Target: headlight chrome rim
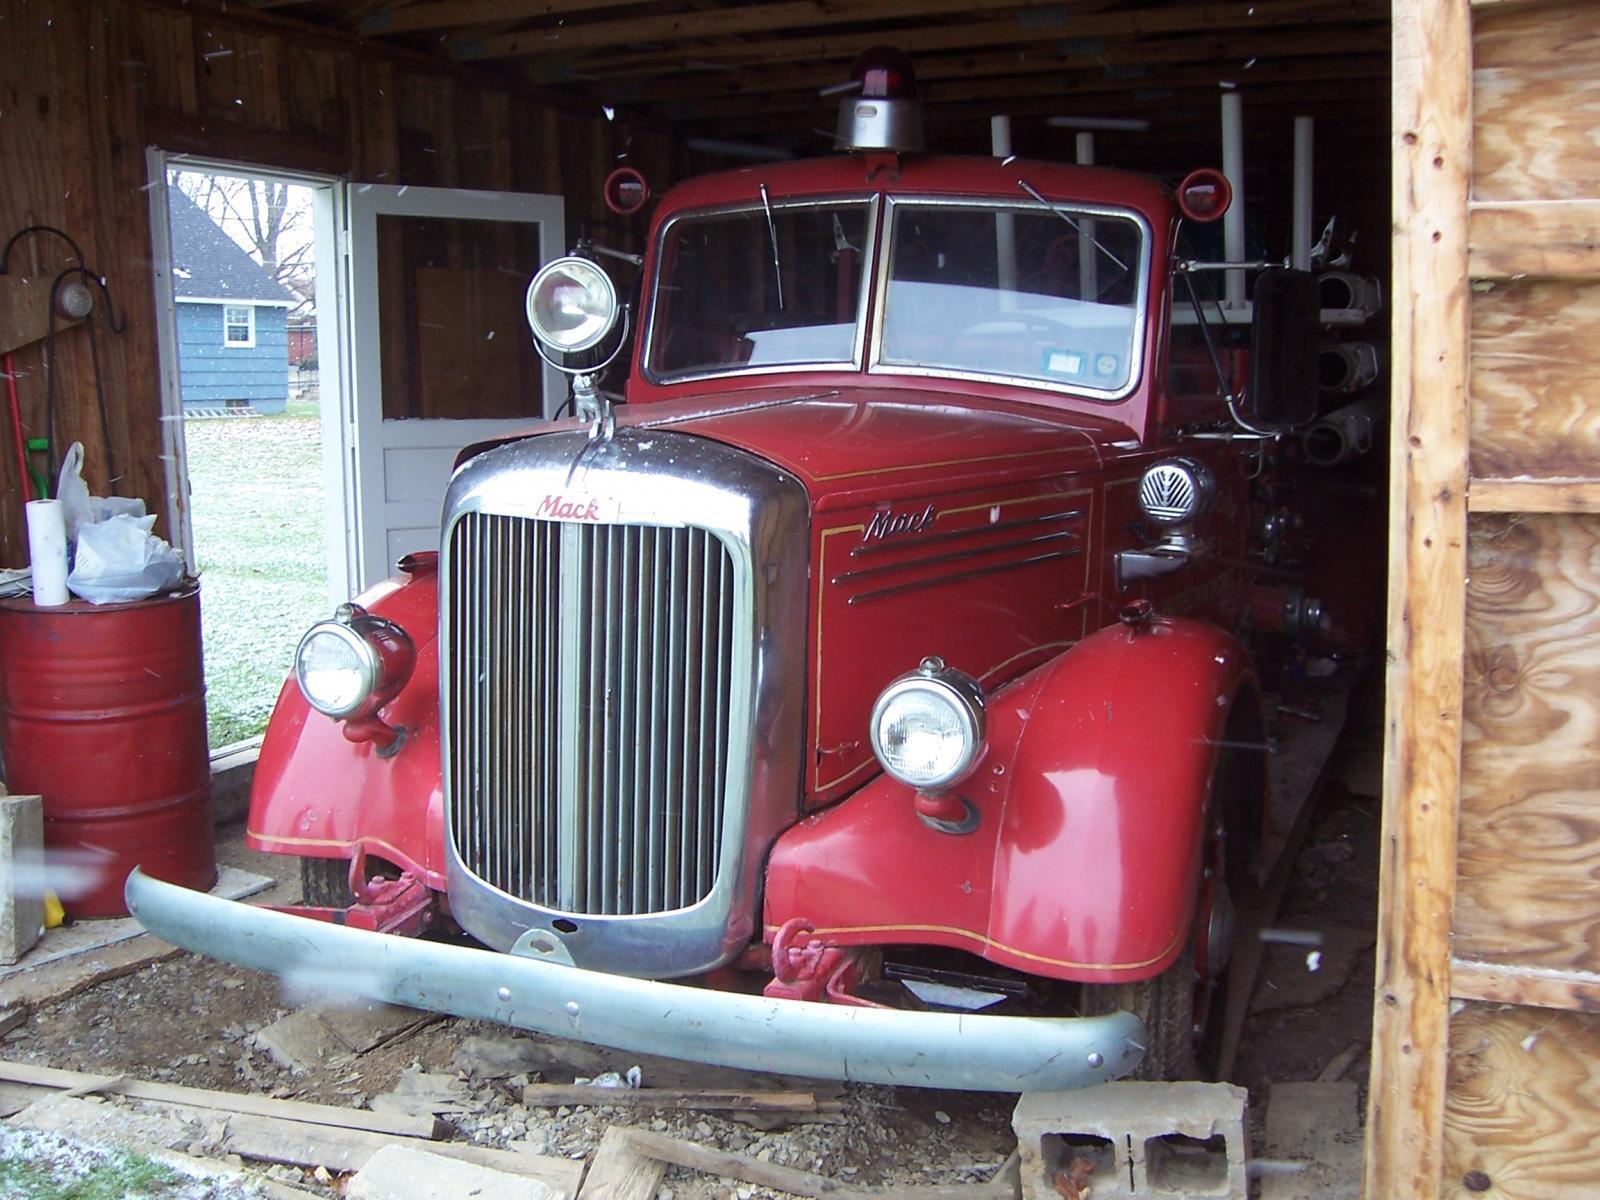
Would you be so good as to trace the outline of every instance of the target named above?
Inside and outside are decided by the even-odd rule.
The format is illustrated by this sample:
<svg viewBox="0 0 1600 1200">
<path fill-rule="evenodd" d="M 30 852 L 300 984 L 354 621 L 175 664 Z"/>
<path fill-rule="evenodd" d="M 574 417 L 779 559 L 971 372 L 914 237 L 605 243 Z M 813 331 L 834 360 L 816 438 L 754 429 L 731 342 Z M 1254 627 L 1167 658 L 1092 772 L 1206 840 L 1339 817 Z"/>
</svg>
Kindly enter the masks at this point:
<svg viewBox="0 0 1600 1200">
<path fill-rule="evenodd" d="M 347 718 L 358 712 L 367 704 L 378 684 L 380 666 L 377 652 L 373 645 L 346 621 L 337 618 L 319 621 L 308 629 L 297 645 L 294 658 L 295 678 L 301 694 L 316 711 L 335 719 Z M 330 706 L 320 702 L 306 683 L 305 651 L 315 637 L 333 635 L 355 651 L 360 669 L 360 686 L 353 700 L 344 705 Z"/>
<path fill-rule="evenodd" d="M 573 254 L 549 261 L 538 271 L 529 285 L 525 299 L 526 318 L 535 338 L 553 354 L 578 354 L 594 349 L 605 339 L 616 326 L 620 310 L 620 304 L 614 284 L 605 270 L 592 260 Z M 563 273 L 572 277 L 589 276 L 585 287 L 596 286 L 603 295 L 607 309 L 606 314 L 591 332 L 574 341 L 558 337 L 540 316 L 541 289 L 547 286 L 552 278 Z"/>
<path fill-rule="evenodd" d="M 886 687 L 874 704 L 869 723 L 869 737 L 874 754 L 885 771 L 899 782 L 924 794 L 936 794 L 956 786 L 968 778 L 982 755 L 985 747 L 985 710 L 982 689 L 969 675 L 948 667 L 938 657 L 927 657 L 916 669 L 897 678 Z M 948 705 L 961 724 L 965 743 L 961 756 L 952 766 L 931 777 L 913 777 L 897 767 L 884 745 L 882 735 L 883 725 L 897 702 L 914 693 L 929 695 Z"/>
</svg>

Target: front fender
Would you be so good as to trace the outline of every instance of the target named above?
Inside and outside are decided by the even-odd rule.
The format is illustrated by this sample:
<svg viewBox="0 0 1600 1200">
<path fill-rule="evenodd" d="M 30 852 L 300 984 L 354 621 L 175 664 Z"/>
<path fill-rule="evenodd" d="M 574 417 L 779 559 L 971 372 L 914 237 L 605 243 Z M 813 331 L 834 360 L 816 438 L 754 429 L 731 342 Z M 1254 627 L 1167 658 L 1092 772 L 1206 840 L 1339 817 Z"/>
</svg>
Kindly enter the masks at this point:
<svg viewBox="0 0 1600 1200">
<path fill-rule="evenodd" d="M 882 775 L 837 806 L 807 819 L 780 838 L 769 864 L 765 918 L 769 933 L 794 916 L 812 921 L 823 940 L 840 944 L 922 943 L 955 946 L 1029 973 L 1088 982 L 1142 979 L 1158 974 L 1181 953 L 1192 919 L 1203 815 L 1216 752 L 1235 699 L 1251 676 L 1247 654 L 1233 638 L 1202 621 L 1158 619 L 1143 628 L 1110 626 L 992 696 L 988 705 L 988 748 L 961 793 L 979 810 L 980 827 L 967 836 L 939 833 L 916 818 L 912 790 Z"/>
<path fill-rule="evenodd" d="M 359 849 L 416 873 L 434 890 L 445 889 L 444 840 L 438 718 L 437 577 L 426 565 L 409 574 L 382 583 L 357 599 L 365 607 L 404 628 L 417 648 L 412 679 L 380 714 L 389 724 L 406 727 L 406 740 L 397 753 L 383 758 L 370 742 L 354 743 L 344 738 L 342 724 L 310 708 L 292 677 L 284 684 L 265 735 L 254 775 L 246 841 L 253 849 L 311 857 L 351 858 Z"/>
</svg>

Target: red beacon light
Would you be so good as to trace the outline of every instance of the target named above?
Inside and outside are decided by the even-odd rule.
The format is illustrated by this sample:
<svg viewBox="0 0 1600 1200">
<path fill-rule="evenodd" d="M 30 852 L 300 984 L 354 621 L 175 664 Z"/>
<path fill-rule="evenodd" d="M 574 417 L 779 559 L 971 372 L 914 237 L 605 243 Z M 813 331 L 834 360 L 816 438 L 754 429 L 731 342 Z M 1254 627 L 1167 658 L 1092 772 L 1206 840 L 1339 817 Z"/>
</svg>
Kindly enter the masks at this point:
<svg viewBox="0 0 1600 1200">
<path fill-rule="evenodd" d="M 846 87 L 849 92 L 841 102 L 836 144 L 840 149 L 914 152 L 924 149 L 923 122 L 914 69 L 909 58 L 892 46 L 877 46 L 863 52 L 852 67 L 851 81 Z"/>
</svg>

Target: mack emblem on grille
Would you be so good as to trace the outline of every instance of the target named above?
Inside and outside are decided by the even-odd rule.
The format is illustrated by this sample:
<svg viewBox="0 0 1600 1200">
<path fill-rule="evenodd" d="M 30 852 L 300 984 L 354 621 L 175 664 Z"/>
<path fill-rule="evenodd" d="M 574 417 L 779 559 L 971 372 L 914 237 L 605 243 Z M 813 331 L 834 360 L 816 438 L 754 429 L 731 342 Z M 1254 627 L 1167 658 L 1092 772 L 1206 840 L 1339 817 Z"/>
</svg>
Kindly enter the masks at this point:
<svg viewBox="0 0 1600 1200">
<path fill-rule="evenodd" d="M 617 502 L 583 495 L 564 496 L 553 493 L 544 495 L 534 515 L 541 518 L 573 521 L 600 522 L 614 518 L 618 506 Z"/>
</svg>

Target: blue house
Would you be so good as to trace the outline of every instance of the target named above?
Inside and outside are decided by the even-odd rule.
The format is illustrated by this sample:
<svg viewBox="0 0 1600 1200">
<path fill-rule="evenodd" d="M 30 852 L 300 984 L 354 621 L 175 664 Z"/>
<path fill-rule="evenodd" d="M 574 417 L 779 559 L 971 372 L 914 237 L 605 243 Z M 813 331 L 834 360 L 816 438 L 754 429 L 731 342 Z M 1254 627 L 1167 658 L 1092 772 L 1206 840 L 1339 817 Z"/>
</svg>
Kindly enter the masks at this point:
<svg viewBox="0 0 1600 1200">
<path fill-rule="evenodd" d="M 185 413 L 248 409 L 264 414 L 284 411 L 289 383 L 287 316 L 296 298 L 212 221 L 208 215 L 177 187 L 169 189 L 173 278 L 182 403 Z"/>
</svg>

